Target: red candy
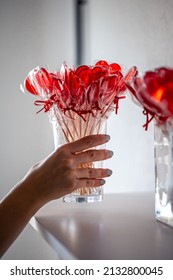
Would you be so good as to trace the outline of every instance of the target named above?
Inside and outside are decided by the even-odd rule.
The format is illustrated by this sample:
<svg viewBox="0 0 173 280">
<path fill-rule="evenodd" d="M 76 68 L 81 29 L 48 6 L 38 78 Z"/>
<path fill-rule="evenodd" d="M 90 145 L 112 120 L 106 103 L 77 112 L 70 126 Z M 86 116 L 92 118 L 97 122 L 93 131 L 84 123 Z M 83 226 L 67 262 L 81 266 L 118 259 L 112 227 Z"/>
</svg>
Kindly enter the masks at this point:
<svg viewBox="0 0 173 280">
<path fill-rule="evenodd" d="M 98 61 L 96 64 L 95 62 L 95 66 L 104 66 L 108 67 L 109 65 L 105 60 L 102 60 Z"/>
<path fill-rule="evenodd" d="M 30 77 L 27 77 L 24 82 L 24 86 L 27 91 L 35 95 L 38 95 L 38 93 L 35 88 L 32 84 L 29 78 Z"/>
<path fill-rule="evenodd" d="M 93 66 L 82 65 L 77 68 L 69 69 L 66 63 L 63 63 L 60 72 L 49 73 L 46 69 L 38 67 L 29 72 L 24 84 L 26 90 L 32 94 L 40 96 L 42 99 L 35 102 L 36 105 L 42 105 L 45 112 L 49 111 L 54 104 L 65 113 L 68 110 L 72 110 L 82 116 L 88 113 L 92 113 L 94 115 L 96 111 L 104 112 L 105 108 L 113 105 L 116 110 L 115 104 L 118 104 L 119 95 L 124 92 L 126 88 L 125 81 L 135 74 L 131 70 L 124 78 L 119 64 L 115 63 L 110 64 L 104 60 L 100 60 Z"/>
<path fill-rule="evenodd" d="M 99 80 L 100 79 L 106 75 L 107 69 L 104 68 L 100 66 L 96 66 L 92 68 L 92 80 L 95 81 Z"/>
<path fill-rule="evenodd" d="M 121 72 L 122 70 L 119 64 L 113 63 L 109 65 L 110 74 L 111 72 L 112 74 L 118 71 Z"/>
<path fill-rule="evenodd" d="M 75 73 L 79 78 L 81 82 L 82 82 L 85 87 L 89 86 L 90 82 L 91 84 L 92 78 L 92 73 L 91 69 L 87 66 L 83 65 L 85 66 L 81 66 L 76 69 Z"/>
<path fill-rule="evenodd" d="M 155 69 L 154 71 L 148 71 L 144 73 L 143 77 L 135 77 L 131 82 L 126 84 L 132 94 L 144 108 L 145 112 L 149 114 L 153 117 L 158 121 L 165 121 L 169 118 L 173 118 L 173 69 L 166 68 L 164 67 Z M 146 123 L 145 128 L 147 129 L 149 123 Z"/>
</svg>

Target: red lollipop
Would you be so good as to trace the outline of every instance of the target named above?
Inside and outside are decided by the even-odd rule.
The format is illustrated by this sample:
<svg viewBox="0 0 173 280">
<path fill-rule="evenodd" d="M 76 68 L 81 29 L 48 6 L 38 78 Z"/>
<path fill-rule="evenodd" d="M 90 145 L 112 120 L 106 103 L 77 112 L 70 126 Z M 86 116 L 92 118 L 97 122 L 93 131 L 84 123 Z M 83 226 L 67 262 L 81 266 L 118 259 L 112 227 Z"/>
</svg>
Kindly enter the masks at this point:
<svg viewBox="0 0 173 280">
<path fill-rule="evenodd" d="M 26 90 L 32 94 L 37 95 L 38 95 L 38 93 L 35 88 L 32 84 L 30 78 L 31 77 L 27 77 L 24 81 L 24 86 Z"/>
<path fill-rule="evenodd" d="M 84 65 L 83 66 L 79 66 L 76 70 L 75 73 L 79 78 L 82 83 L 85 87 L 88 87 L 92 80 L 92 74 L 91 70 L 88 66 Z"/>
<path fill-rule="evenodd" d="M 100 99 L 99 81 L 94 81 L 88 89 L 87 93 L 87 97 L 89 105 L 89 109 L 92 110 L 92 108 L 94 108 L 98 106 L 98 103 Z"/>
<path fill-rule="evenodd" d="M 145 93 L 147 97 L 155 106 L 155 110 L 158 109 L 158 113 L 162 115 L 163 116 L 173 116 L 173 70 L 171 69 L 160 67 L 162 68 L 155 69 L 155 71 L 150 71 L 146 72 L 143 78 L 146 90 Z"/>
<path fill-rule="evenodd" d="M 35 77 L 35 81 L 38 85 L 38 89 L 39 88 L 42 90 L 44 90 L 44 92 L 49 93 L 52 91 L 52 86 L 53 80 L 51 76 L 44 68 L 40 68 L 40 70 L 39 68 L 37 72 L 36 70 Z"/>
<path fill-rule="evenodd" d="M 68 87 L 69 85 L 70 81 L 69 74 L 70 76 L 70 71 L 71 71 L 65 63 L 63 63 L 60 70 L 60 76 L 65 82 Z"/>
<path fill-rule="evenodd" d="M 109 65 L 105 60 L 102 60 L 98 61 L 96 64 L 95 62 L 95 66 L 103 66 L 108 67 Z"/>
<path fill-rule="evenodd" d="M 106 69 L 100 66 L 96 66 L 92 68 L 92 80 L 95 81 L 101 79 L 103 77 L 105 77 L 106 73 Z"/>
<path fill-rule="evenodd" d="M 113 63 L 109 65 L 109 70 L 111 74 L 113 74 L 118 71 L 121 72 L 122 70 L 119 64 Z"/>
</svg>

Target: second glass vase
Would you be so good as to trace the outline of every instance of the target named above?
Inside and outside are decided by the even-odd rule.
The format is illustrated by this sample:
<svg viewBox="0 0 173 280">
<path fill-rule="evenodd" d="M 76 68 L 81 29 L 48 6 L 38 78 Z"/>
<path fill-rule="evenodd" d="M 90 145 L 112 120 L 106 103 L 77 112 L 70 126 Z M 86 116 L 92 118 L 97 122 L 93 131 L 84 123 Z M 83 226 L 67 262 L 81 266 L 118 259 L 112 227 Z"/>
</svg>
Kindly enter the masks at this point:
<svg viewBox="0 0 173 280">
<path fill-rule="evenodd" d="M 170 123 L 166 123 L 161 125 L 155 125 L 155 133 L 154 137 L 155 143 L 155 209 L 156 219 L 168 225 L 173 227 L 173 125 Z"/>
</svg>

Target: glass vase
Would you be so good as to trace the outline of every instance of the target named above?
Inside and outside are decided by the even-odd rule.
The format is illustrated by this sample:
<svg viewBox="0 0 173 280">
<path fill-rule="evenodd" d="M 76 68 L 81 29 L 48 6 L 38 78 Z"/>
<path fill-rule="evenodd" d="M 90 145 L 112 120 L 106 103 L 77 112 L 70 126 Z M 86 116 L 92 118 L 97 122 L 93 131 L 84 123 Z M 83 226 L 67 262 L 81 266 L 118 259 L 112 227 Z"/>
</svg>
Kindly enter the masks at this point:
<svg viewBox="0 0 173 280">
<path fill-rule="evenodd" d="M 107 122 L 107 117 L 101 118 L 100 119 L 99 114 L 93 115 L 92 113 L 88 113 L 83 117 L 79 116 L 77 113 L 68 111 L 67 114 L 59 114 L 59 111 L 54 108 L 50 113 L 50 120 L 52 124 L 53 128 L 53 133 L 54 139 L 55 149 L 66 143 L 77 140 L 85 136 L 96 134 L 106 134 Z M 103 197 L 103 187 L 101 186 L 99 187 L 85 188 L 81 188 L 63 197 L 63 202 L 93 202 L 102 201 Z M 81 164 L 78 168 L 103 168 L 104 164 L 103 160 L 98 162 L 93 162 Z M 105 144 L 95 148 L 100 149 L 105 149 Z"/>
<path fill-rule="evenodd" d="M 173 124 L 165 122 L 167 123 L 160 125 L 155 125 L 154 133 L 155 157 L 155 211 L 156 219 L 170 226 L 173 226 Z"/>
</svg>

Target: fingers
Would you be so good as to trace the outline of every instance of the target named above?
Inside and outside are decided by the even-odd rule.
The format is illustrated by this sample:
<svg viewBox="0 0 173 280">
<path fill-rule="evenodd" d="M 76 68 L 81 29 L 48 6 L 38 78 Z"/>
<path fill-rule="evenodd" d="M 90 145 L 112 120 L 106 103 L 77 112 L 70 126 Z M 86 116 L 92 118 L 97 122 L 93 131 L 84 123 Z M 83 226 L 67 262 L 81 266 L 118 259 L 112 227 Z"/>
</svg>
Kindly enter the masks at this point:
<svg viewBox="0 0 173 280">
<path fill-rule="evenodd" d="M 98 146 L 104 144 L 110 140 L 110 136 L 108 135 L 103 134 L 100 134 L 96 135 L 92 135 L 84 137 L 76 141 L 72 142 L 68 144 L 70 147 L 72 153 L 80 152 L 81 151 Z"/>
<path fill-rule="evenodd" d="M 79 188 L 93 188 L 101 186 L 105 184 L 105 180 L 101 179 L 105 177 L 111 176 L 112 172 L 113 171 L 109 169 L 95 168 L 79 168 L 77 173 L 76 180 L 76 187 Z"/>
<path fill-rule="evenodd" d="M 105 180 L 101 179 L 78 179 L 76 183 L 76 187 L 77 189 L 80 188 L 93 188 L 101 186 L 105 184 Z"/>
<path fill-rule="evenodd" d="M 76 164 L 78 164 L 92 162 L 104 160 L 111 158 L 113 156 L 113 152 L 108 150 L 90 150 L 83 152 L 75 155 L 75 160 Z"/>
<path fill-rule="evenodd" d="M 102 179 L 101 178 L 109 177 L 112 173 L 113 172 L 109 169 L 95 168 L 80 168 L 79 170 L 78 168 L 77 175 L 77 179 L 96 178 Z"/>
</svg>

